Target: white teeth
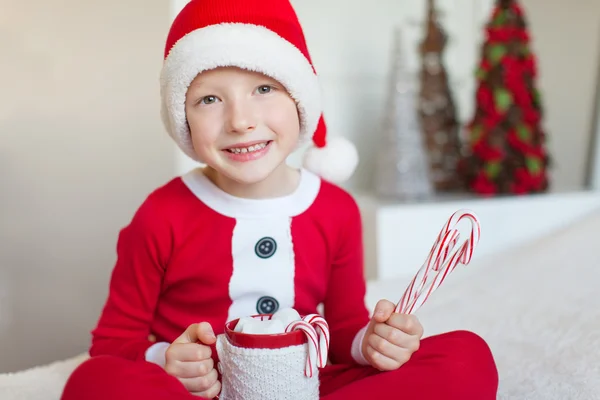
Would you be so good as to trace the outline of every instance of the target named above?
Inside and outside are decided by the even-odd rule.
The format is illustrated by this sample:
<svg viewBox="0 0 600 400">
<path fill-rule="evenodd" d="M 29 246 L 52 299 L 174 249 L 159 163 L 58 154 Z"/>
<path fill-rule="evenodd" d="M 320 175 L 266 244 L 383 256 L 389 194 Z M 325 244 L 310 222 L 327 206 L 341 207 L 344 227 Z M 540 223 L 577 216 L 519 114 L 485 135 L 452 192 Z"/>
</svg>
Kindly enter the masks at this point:
<svg viewBox="0 0 600 400">
<path fill-rule="evenodd" d="M 244 148 L 236 148 L 228 149 L 229 152 L 236 154 L 244 153 L 248 153 L 256 151 L 263 149 L 267 146 L 267 142 L 265 142 L 258 144 L 254 145 Z"/>
</svg>

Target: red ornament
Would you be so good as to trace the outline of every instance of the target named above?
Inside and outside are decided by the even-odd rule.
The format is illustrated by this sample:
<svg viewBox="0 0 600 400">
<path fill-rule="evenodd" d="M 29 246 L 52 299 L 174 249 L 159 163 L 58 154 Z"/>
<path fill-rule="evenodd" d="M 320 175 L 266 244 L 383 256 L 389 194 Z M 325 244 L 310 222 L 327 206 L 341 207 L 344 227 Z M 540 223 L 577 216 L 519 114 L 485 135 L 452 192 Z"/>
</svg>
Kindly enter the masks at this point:
<svg viewBox="0 0 600 400">
<path fill-rule="evenodd" d="M 526 111 L 530 109 L 532 101 L 531 94 L 522 83 L 522 81 L 516 82 L 515 80 L 513 90 L 513 97 L 516 103 L 521 109 Z M 530 122 L 529 120 L 525 122 Z"/>
<path fill-rule="evenodd" d="M 523 12 L 521 7 L 518 4 L 514 3 L 510 5 L 510 10 L 518 16 L 521 17 L 523 16 Z"/>
<path fill-rule="evenodd" d="M 526 108 L 523 113 L 523 120 L 527 123 L 532 125 L 536 125 L 540 122 L 541 116 L 539 112 L 535 109 L 531 108 Z M 529 96 L 529 94 L 526 95 Z"/>
<path fill-rule="evenodd" d="M 504 156 L 504 151 L 500 148 L 488 146 L 485 141 L 479 141 L 473 148 L 473 152 L 480 156 L 481 159 L 487 162 L 491 162 L 503 160 Z"/>
<path fill-rule="evenodd" d="M 488 114 L 483 117 L 483 123 L 485 127 L 489 130 L 490 130 L 496 127 L 502 120 L 502 115 L 496 111 L 496 109 L 492 106 L 493 107 L 489 110 Z"/>
<path fill-rule="evenodd" d="M 545 149 L 541 146 L 537 146 L 535 147 L 528 147 L 525 152 L 527 156 L 534 158 L 540 159 L 544 159 L 546 157 L 546 153 Z"/>
<path fill-rule="evenodd" d="M 487 34 L 488 40 L 492 43 L 503 43 L 508 42 L 511 38 L 511 31 L 505 28 L 493 28 L 489 27 L 491 28 L 487 28 Z"/>
<path fill-rule="evenodd" d="M 513 194 L 518 195 L 522 195 L 527 194 L 528 190 L 528 187 L 522 183 L 520 182 L 515 182 L 517 181 L 510 183 L 510 192 Z"/>
<path fill-rule="evenodd" d="M 495 184 L 491 181 L 487 177 L 483 171 L 482 171 L 471 184 L 471 188 L 476 192 L 482 195 L 486 196 L 490 196 L 496 194 L 497 190 Z"/>
<path fill-rule="evenodd" d="M 478 103 L 483 111 L 489 112 L 494 110 L 494 99 L 492 90 L 488 86 L 481 85 L 478 89 L 476 94 L 476 98 Z"/>
<path fill-rule="evenodd" d="M 537 74 L 537 65 L 535 57 L 533 55 L 529 55 L 523 62 L 523 71 L 530 74 L 532 76 L 530 77 L 535 77 Z"/>
<path fill-rule="evenodd" d="M 513 149 L 517 151 L 525 151 L 528 147 L 525 142 L 524 142 L 519 138 L 515 129 L 513 128 L 508 132 L 507 137 L 507 144 Z"/>
<path fill-rule="evenodd" d="M 514 37 L 518 40 L 524 42 L 528 42 L 530 41 L 530 37 L 528 32 L 524 30 L 519 30 L 516 32 Z"/>
<path fill-rule="evenodd" d="M 491 65 L 488 59 L 486 58 L 484 58 L 480 63 L 480 68 L 485 71 L 487 72 L 491 69 Z"/>
</svg>

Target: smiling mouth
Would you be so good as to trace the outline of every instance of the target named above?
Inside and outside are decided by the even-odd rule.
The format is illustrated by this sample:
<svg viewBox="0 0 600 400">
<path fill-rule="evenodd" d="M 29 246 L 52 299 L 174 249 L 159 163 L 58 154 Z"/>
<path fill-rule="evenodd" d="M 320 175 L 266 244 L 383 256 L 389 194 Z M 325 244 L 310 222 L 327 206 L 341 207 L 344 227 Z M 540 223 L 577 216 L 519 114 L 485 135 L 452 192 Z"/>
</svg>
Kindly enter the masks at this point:
<svg viewBox="0 0 600 400">
<path fill-rule="evenodd" d="M 232 147 L 224 150 L 233 154 L 243 154 L 256 152 L 262 150 L 268 146 L 272 141 L 267 141 L 258 143 L 245 147 Z"/>
</svg>

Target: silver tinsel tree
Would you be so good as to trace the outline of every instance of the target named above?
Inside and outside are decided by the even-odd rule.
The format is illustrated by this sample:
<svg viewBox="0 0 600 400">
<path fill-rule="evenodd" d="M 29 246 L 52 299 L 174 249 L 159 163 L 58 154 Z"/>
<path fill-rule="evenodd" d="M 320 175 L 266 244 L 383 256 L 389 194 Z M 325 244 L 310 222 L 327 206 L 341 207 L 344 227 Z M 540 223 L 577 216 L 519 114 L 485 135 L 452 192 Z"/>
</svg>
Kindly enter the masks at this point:
<svg viewBox="0 0 600 400">
<path fill-rule="evenodd" d="M 420 125 L 416 101 L 418 94 L 415 81 L 407 71 L 402 54 L 401 31 L 397 28 L 394 35 L 393 66 L 391 74 L 390 89 L 386 113 L 383 126 L 383 133 L 380 143 L 377 161 L 376 190 L 379 196 L 404 200 L 418 200 L 432 195 L 434 191 L 429 172 L 429 162 L 424 140 Z"/>
</svg>

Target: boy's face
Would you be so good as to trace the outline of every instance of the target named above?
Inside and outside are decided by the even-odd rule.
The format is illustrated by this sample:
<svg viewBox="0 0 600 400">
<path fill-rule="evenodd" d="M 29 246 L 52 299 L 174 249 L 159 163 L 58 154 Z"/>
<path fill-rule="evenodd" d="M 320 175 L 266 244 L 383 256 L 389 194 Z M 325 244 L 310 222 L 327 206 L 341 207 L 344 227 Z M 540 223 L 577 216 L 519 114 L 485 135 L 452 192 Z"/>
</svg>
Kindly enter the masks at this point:
<svg viewBox="0 0 600 400">
<path fill-rule="evenodd" d="M 206 71 L 198 75 L 191 84 L 186 95 L 186 113 L 194 148 L 200 159 L 220 173 L 237 182 L 250 184 L 261 181 L 282 164 L 291 152 L 295 150 L 299 137 L 300 125 L 298 113 L 295 102 L 280 83 L 261 74 L 231 67 Z"/>
</svg>

